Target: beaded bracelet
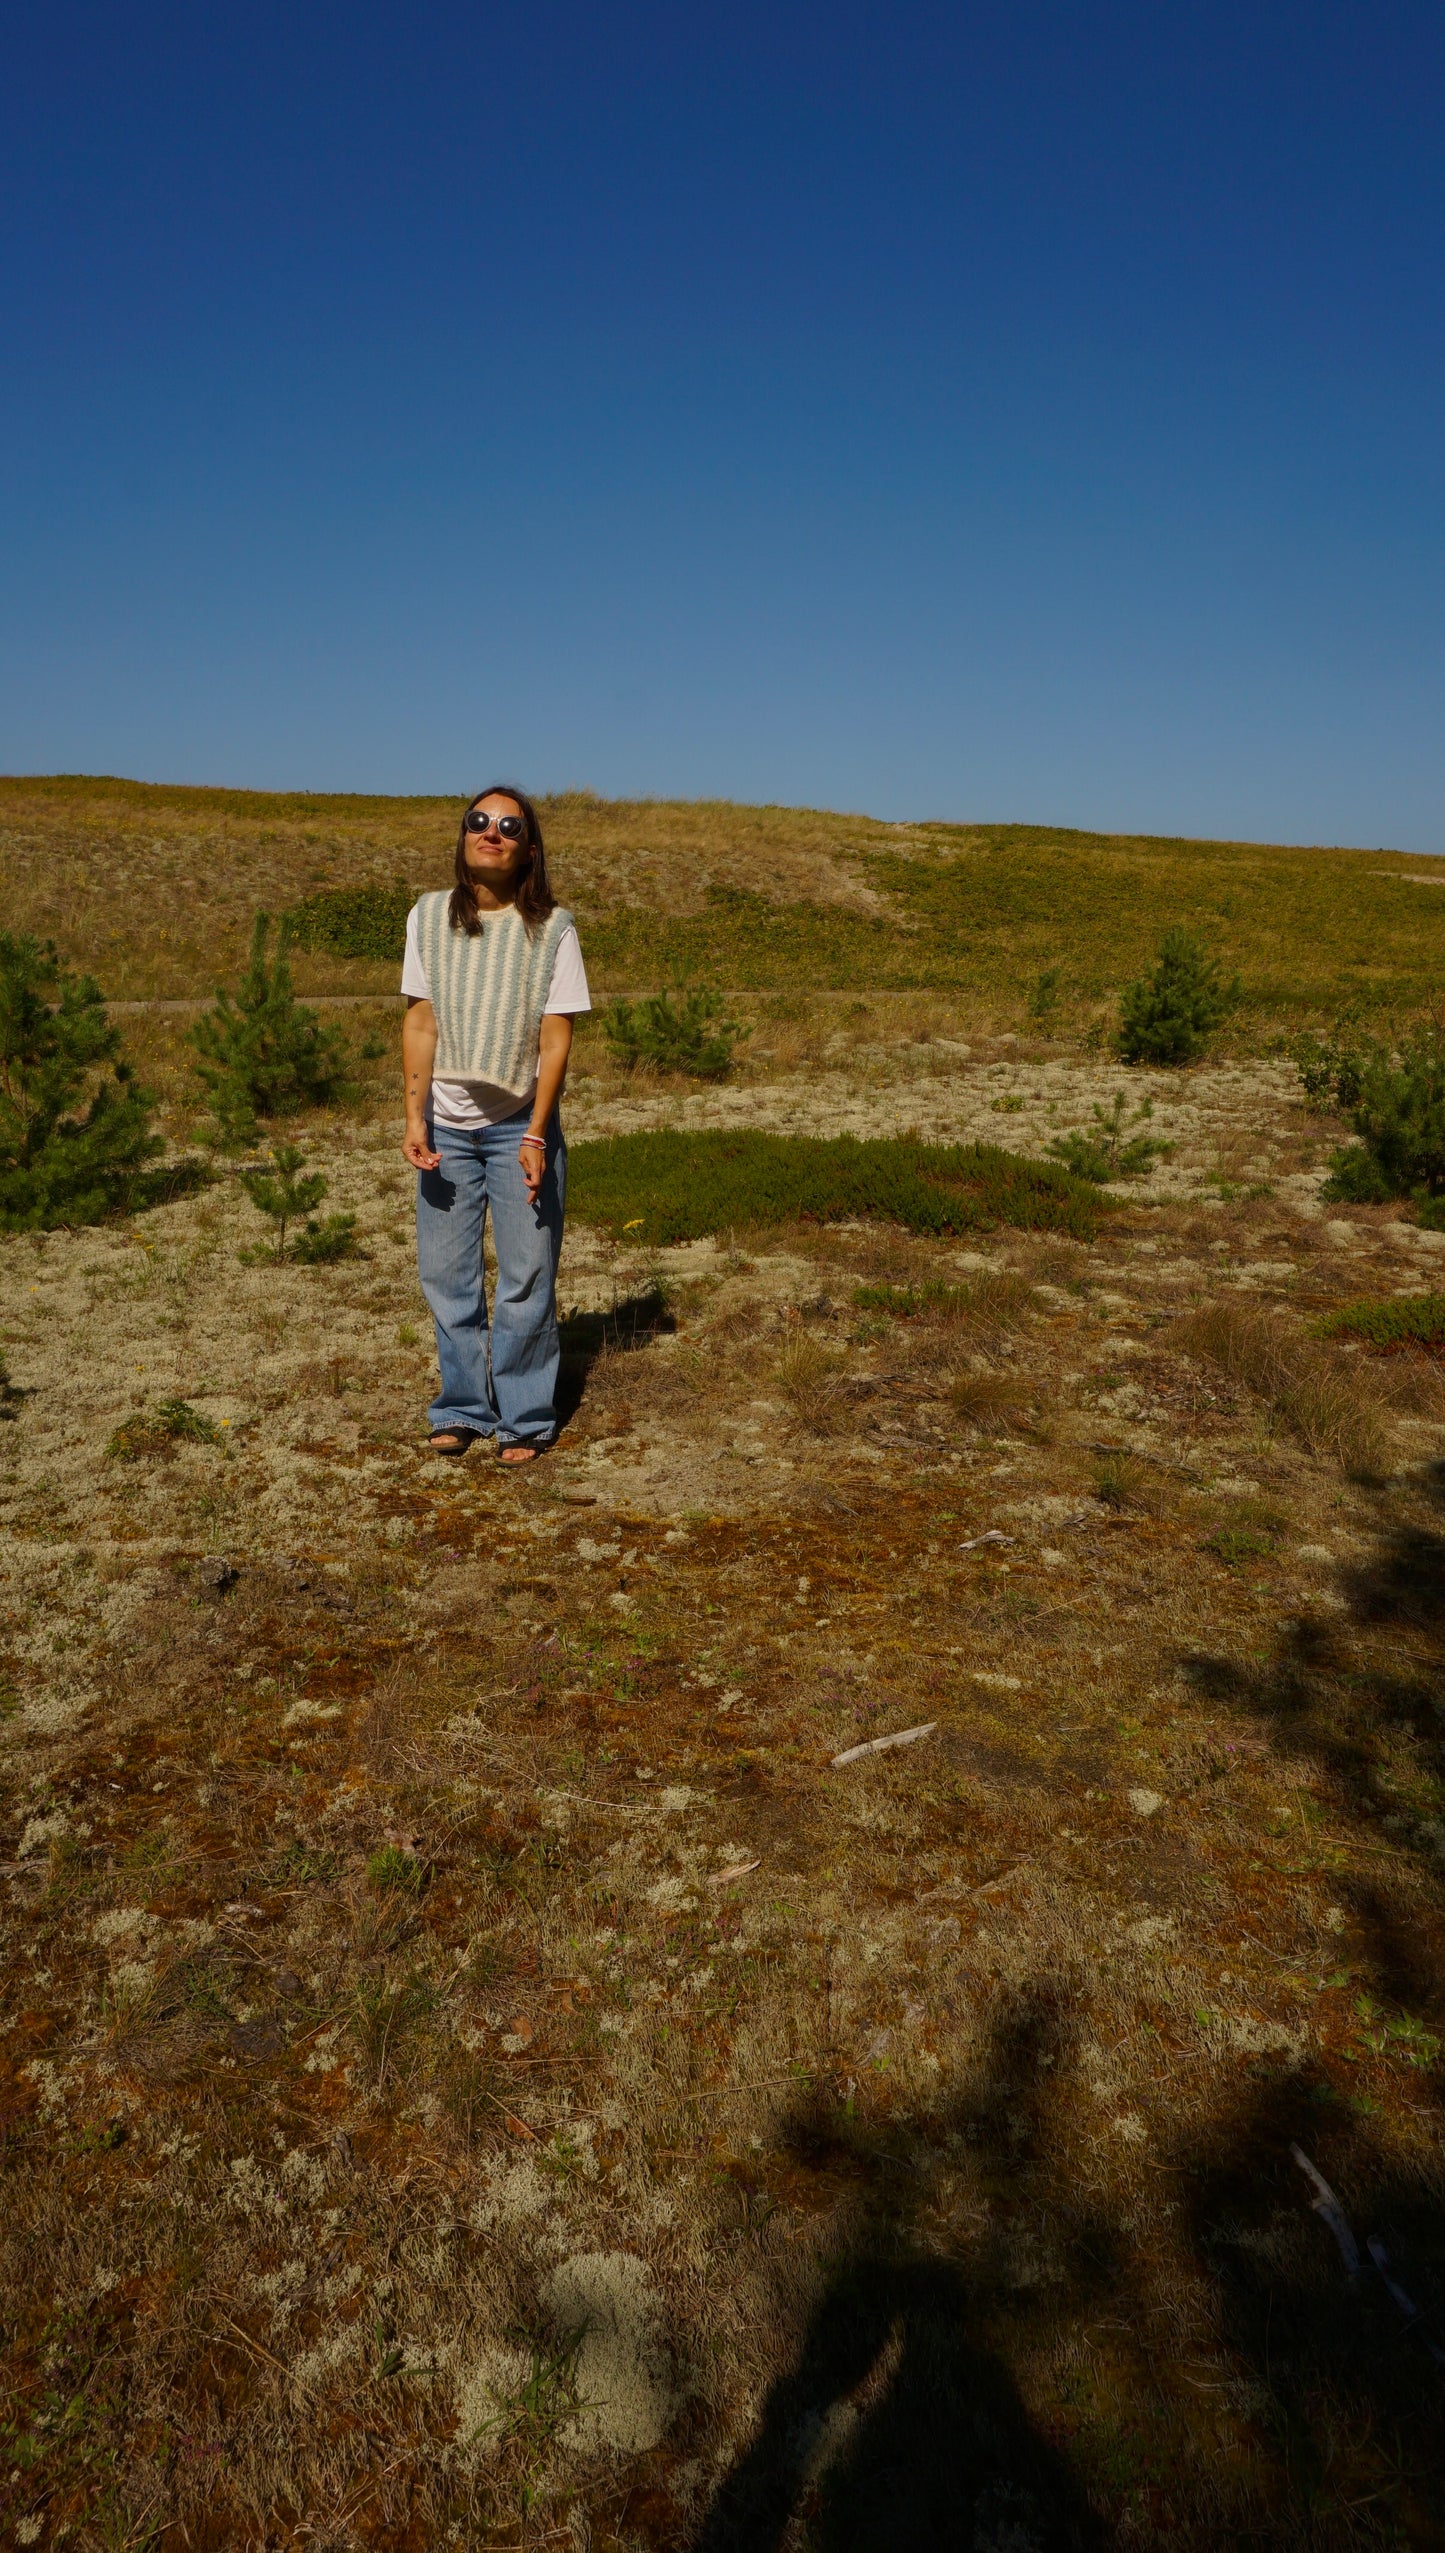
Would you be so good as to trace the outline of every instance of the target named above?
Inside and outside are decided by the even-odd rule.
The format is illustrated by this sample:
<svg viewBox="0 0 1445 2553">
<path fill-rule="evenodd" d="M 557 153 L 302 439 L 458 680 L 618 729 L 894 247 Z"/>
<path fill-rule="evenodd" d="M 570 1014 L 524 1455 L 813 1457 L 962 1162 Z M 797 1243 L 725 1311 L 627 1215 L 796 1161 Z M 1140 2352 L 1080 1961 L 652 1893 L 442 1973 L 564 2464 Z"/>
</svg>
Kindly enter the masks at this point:
<svg viewBox="0 0 1445 2553">
<path fill-rule="evenodd" d="M 531 1145 L 546 1149 L 546 1139 L 539 1136 L 528 1134 L 519 1139 L 519 1145 Z"/>
</svg>

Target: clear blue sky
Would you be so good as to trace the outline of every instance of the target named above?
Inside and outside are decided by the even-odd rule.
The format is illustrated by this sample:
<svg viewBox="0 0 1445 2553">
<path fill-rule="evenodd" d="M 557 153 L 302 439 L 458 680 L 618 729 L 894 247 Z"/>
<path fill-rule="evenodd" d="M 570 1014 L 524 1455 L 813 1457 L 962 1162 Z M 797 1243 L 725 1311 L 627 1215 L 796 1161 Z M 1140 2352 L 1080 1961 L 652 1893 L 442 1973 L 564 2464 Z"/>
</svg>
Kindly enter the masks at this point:
<svg viewBox="0 0 1445 2553">
<path fill-rule="evenodd" d="M 538 788 L 765 798 L 908 816 L 991 818 L 1445 849 L 1445 344 L 1445 15 L 1438 0 L 1013 0 L 708 6 L 261 0 L 242 8 L 49 2 L 12 17 L 0 94 L 0 768 L 364 790 L 463 790 L 504 769 Z"/>
</svg>

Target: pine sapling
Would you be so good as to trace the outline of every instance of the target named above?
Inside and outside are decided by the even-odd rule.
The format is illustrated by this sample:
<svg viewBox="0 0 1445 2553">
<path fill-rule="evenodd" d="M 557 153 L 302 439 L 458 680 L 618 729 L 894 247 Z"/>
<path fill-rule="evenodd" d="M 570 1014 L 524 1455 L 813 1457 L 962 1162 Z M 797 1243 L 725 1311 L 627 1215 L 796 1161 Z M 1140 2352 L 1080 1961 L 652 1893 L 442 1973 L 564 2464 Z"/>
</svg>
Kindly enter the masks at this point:
<svg viewBox="0 0 1445 2553">
<path fill-rule="evenodd" d="M 661 1070 L 683 1072 L 695 1078 L 721 1080 L 731 1070 L 736 1045 L 751 1033 L 727 1014 L 720 994 L 694 985 L 673 997 L 664 993 L 632 1003 L 614 1000 L 603 1017 L 604 1032 L 615 1059 L 628 1071 L 647 1064 Z"/>
<path fill-rule="evenodd" d="M 1224 981 L 1218 961 L 1210 956 L 1198 934 L 1180 927 L 1166 933 L 1153 971 L 1127 987 L 1122 996 L 1118 1050 L 1124 1062 L 1181 1065 L 1194 1061 L 1243 994 L 1238 977 Z"/>
<path fill-rule="evenodd" d="M 328 1183 L 322 1172 L 301 1173 L 305 1155 L 298 1146 L 282 1143 L 273 1148 L 270 1168 L 241 1171 L 241 1182 L 253 1204 L 277 1226 L 275 1247 L 260 1246 L 243 1254 L 249 1258 L 272 1258 L 279 1262 L 286 1257 L 287 1226 L 307 1216 L 326 1194 Z"/>
<path fill-rule="evenodd" d="M 1329 1042 L 1310 1041 L 1296 1050 L 1296 1059 L 1307 1094 L 1318 1103 L 1333 1101 L 1347 1118 L 1358 1141 L 1335 1151 L 1323 1195 L 1333 1200 L 1363 1204 L 1413 1198 L 1421 1223 L 1445 1224 L 1445 1019 L 1428 1019 L 1418 1023 L 1392 1047 L 1339 1032 Z"/>
<path fill-rule="evenodd" d="M 91 1223 L 130 1203 L 147 1163 L 164 1148 L 149 1126 L 150 1097 L 132 1081 L 97 983 L 64 967 L 53 944 L 0 932 L 0 1230 L 34 1230 Z"/>
<path fill-rule="evenodd" d="M 1052 1034 L 1050 1023 L 1059 1007 L 1062 970 L 1056 965 L 1041 971 L 1036 978 L 1029 997 L 1028 1014 L 1046 1036 Z"/>
<path fill-rule="evenodd" d="M 1126 1126 L 1152 1119 L 1153 1101 L 1147 1097 L 1140 1102 L 1131 1120 L 1127 1114 L 1125 1094 L 1117 1091 L 1109 1111 L 1096 1103 L 1093 1108 L 1094 1131 L 1076 1130 L 1049 1143 L 1046 1149 L 1073 1172 L 1097 1184 L 1147 1175 L 1156 1159 L 1168 1157 L 1174 1146 L 1143 1134 L 1126 1135 Z"/>
<path fill-rule="evenodd" d="M 293 1257 L 304 1264 L 315 1265 L 363 1255 L 356 1236 L 357 1215 L 351 1212 L 334 1212 L 321 1221 L 309 1219 L 293 1242 Z"/>
<path fill-rule="evenodd" d="M 188 1441 L 213 1444 L 221 1440 L 213 1422 L 184 1399 L 172 1397 L 159 1403 L 153 1412 L 139 1414 L 122 1423 L 110 1437 L 106 1450 L 109 1459 L 135 1461 L 146 1455 L 171 1455 L 180 1443 Z"/>
<path fill-rule="evenodd" d="M 276 1223 L 278 1236 L 274 1246 L 258 1245 L 239 1254 L 246 1261 L 266 1260 L 279 1263 L 287 1257 L 287 1228 L 306 1219 L 291 1241 L 291 1260 L 313 1266 L 360 1255 L 354 1213 L 333 1213 L 318 1223 L 311 1211 L 327 1193 L 328 1182 L 321 1172 L 302 1173 L 305 1154 L 292 1144 L 274 1146 L 269 1169 L 242 1170 L 241 1181 L 253 1203 Z"/>
<path fill-rule="evenodd" d="M 218 987 L 213 1009 L 197 1021 L 189 1033 L 199 1057 L 196 1072 L 208 1093 L 221 1143 L 235 1149 L 255 1139 L 256 1119 L 284 1117 L 336 1097 L 346 1085 L 345 1042 L 295 997 L 289 965 L 290 921 L 282 916 L 273 961 L 266 958 L 270 916 L 259 911 L 255 919 L 250 957 L 234 997 Z"/>
</svg>

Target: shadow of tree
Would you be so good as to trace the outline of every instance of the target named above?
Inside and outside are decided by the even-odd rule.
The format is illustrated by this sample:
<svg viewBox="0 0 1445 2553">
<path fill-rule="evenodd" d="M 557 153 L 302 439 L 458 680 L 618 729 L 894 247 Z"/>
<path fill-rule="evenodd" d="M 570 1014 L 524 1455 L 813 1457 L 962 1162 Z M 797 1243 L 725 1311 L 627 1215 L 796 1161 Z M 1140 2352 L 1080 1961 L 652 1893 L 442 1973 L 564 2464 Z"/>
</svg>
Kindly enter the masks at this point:
<svg viewBox="0 0 1445 2553">
<path fill-rule="evenodd" d="M 1078 2067 L 1089 1980 L 1040 1975 L 997 1998 L 993 2029 L 966 2096 L 858 2123 L 840 2097 L 797 2114 L 788 2136 L 796 2163 L 830 2181 L 851 2229 L 826 2272 L 792 2365 L 770 2388 L 755 2437 L 724 2480 L 694 2542 L 694 2553 L 1043 2552 L 1044 2548 L 1234 2542 L 1296 2553 L 1445 2544 L 1445 2180 L 1440 2159 L 1445 2013 L 1445 1531 L 1445 1466 L 1424 1482 L 1425 1513 L 1390 1517 L 1372 1556 L 1338 1575 L 1342 1610 L 1289 1620 L 1266 1659 L 1192 1655 L 1182 1666 L 1200 1703 L 1251 1715 L 1282 1762 L 1308 1762 L 1334 1829 L 1299 1867 L 1347 1909 L 1350 2000 L 1314 2055 L 1270 2051 L 1220 2067 L 1206 2101 L 1157 2137 L 1150 2204 L 1080 2195 L 1092 2113 Z M 933 2201 L 949 2157 L 964 2151 L 984 2202 L 966 2234 Z M 1351 2268 L 1294 2150 L 1300 2149 L 1336 2192 L 1359 2262 Z M 1113 2373 L 1051 2399 L 1070 2366 L 1093 2368 L 1091 2332 L 1115 2332 Z M 1026 2215 L 1050 2254 L 1042 2281 L 1021 2275 L 1010 2226 Z M 1357 2089 L 1351 2065 L 1368 2057 L 1376 2096 Z"/>
<path fill-rule="evenodd" d="M 1431 1681 L 1382 1668 L 1368 1675 L 1341 1657 L 1330 1629 L 1306 1620 L 1290 1627 L 1273 1668 L 1254 1672 L 1227 1661 L 1190 1659 L 1185 1670 L 1207 1699 L 1251 1711 L 1266 1720 L 1281 1756 L 1311 1760 L 1328 1778 L 1337 1801 L 1363 1831 L 1376 1830 L 1388 1851 L 1378 1878 L 1344 1875 L 1331 1884 L 1362 1930 L 1371 1991 L 1415 2014 L 1442 2016 L 1441 1879 L 1438 1856 L 1445 1829 L 1440 1823 L 1434 1738 L 1420 1736 L 1419 1719 L 1436 1708 Z M 1412 1794 L 1421 1813 L 1413 1820 L 1406 1809 Z"/>
<path fill-rule="evenodd" d="M 723 2486 L 697 2543 L 698 2553 L 769 2553 L 783 2543 L 796 2508 L 818 2479 L 809 2540 L 822 2553 L 934 2553 L 951 2546 L 1093 2547 L 1106 2540 L 1062 2458 L 1031 2421 L 1002 2359 L 972 2339 L 976 2305 L 967 2280 L 950 2263 L 901 2252 L 894 2257 L 863 2256 L 838 2269 L 813 2318 L 798 2364 L 770 2393 L 758 2439 Z"/>
<path fill-rule="evenodd" d="M 1252 2086 L 1229 2118 L 1174 2156 L 1181 2187 L 1190 2193 L 1188 2231 L 1212 2292 L 1220 2339 L 1248 2381 L 1278 2500 L 1265 2542 L 1445 2543 L 1445 2355 L 1433 2339 L 1445 2293 L 1445 2194 L 1400 2169 L 1367 2119 L 1321 2108 L 1319 2079 L 1304 2075 Z M 1310 2190 L 1293 2159 L 1295 2147 L 1309 2154 L 1340 2196 L 1362 2259 L 1352 2278 L 1327 2225 L 1307 2213 Z M 1412 2322 L 1392 2297 L 1367 2250 L 1370 2237 L 1383 2242 L 1396 2284 L 1403 2281 L 1421 2315 Z M 1341 2507 L 1374 2508 L 1375 2523 L 1356 2534 L 1340 2526 Z"/>
<path fill-rule="evenodd" d="M 1181 1661 L 1185 1681 L 1201 1698 L 1255 1715 L 1280 1757 L 1308 1761 L 1322 1778 L 1324 1797 L 1354 1828 L 1354 1842 L 1378 1848 L 1380 1879 L 1342 1881 L 1341 1892 L 1360 1921 L 1382 1989 L 1440 2007 L 1445 1946 L 1445 1532 L 1410 1519 L 1392 1526 L 1370 1560 L 1340 1571 L 1341 1613 L 1306 1613 L 1284 1625 L 1273 1659 L 1255 1662 L 1195 1653 Z M 1435 1466 L 1424 1485 L 1429 1506 L 1445 1511 L 1445 1466 Z"/>
<path fill-rule="evenodd" d="M 1438 2170 L 1409 2169 L 1377 2101 L 1339 2088 L 1336 2068 L 1318 2064 L 1255 2086 L 1230 2119 L 1176 2158 L 1190 2198 L 1194 2244 L 1214 2283 L 1223 2336 L 1258 2380 L 1286 2497 L 1299 2520 L 1314 2524 L 1327 2479 L 1336 2500 L 1345 2471 L 1357 2474 L 1360 2510 L 1376 2506 L 1384 2531 L 1358 2540 L 1445 2543 L 1445 2184 Z M 1445 1510 L 1445 1466 L 1434 1466 L 1421 1485 L 1427 1514 L 1390 1523 L 1371 1557 L 1338 1573 L 1339 1612 L 1303 1615 L 1284 1626 L 1273 1658 L 1254 1663 L 1198 1654 L 1183 1661 L 1185 1677 L 1200 1697 L 1257 1715 L 1279 1757 L 1313 1765 L 1325 1800 L 1349 1826 L 1354 1849 L 1377 1857 L 1372 1874 L 1339 1870 L 1329 1884 L 1353 1920 L 1350 1969 L 1360 2049 L 1393 2054 L 1402 2078 L 1391 2104 L 1431 2127 L 1438 2156 L 1445 1999 L 1445 1537 L 1431 1516 Z M 1316 2163 L 1338 2195 L 1362 2256 L 1355 2276 L 1318 2220 L 1295 2245 L 1281 2239 L 1281 2220 L 1298 2201 L 1296 2145 Z M 1413 2316 L 1392 2296 L 1368 2246 L 1382 2242 L 1392 2277 L 1417 2310 Z"/>
<path fill-rule="evenodd" d="M 1015 2172 L 1029 2170 L 1049 2148 L 1049 2121 L 1075 2030 L 1068 1987 L 1035 1982 L 1011 1998 L 993 2034 L 979 2092 L 938 2120 L 865 2124 L 825 2099 L 797 2115 L 786 2135 L 797 2161 L 850 2192 L 857 2232 L 826 2281 L 794 2366 L 770 2391 L 757 2438 L 727 2478 L 696 2541 L 696 2553 L 765 2553 L 798 2539 L 789 2531 L 800 2516 L 815 2553 L 935 2553 L 944 2547 L 999 2548 L 999 2553 L 1083 2553 L 1107 2540 L 1065 2458 L 1028 2410 L 1009 2366 L 999 2307 L 1006 2297 L 1024 2318 L 1002 2228 L 971 2247 L 965 2260 L 946 2258 L 920 2240 L 916 2220 L 930 2200 L 937 2158 L 950 2145 L 993 2148 Z M 1107 2291 L 1114 2274 L 1109 2235 L 1075 2208 L 1060 2230 L 1062 2277 L 1079 2306 Z"/>
</svg>

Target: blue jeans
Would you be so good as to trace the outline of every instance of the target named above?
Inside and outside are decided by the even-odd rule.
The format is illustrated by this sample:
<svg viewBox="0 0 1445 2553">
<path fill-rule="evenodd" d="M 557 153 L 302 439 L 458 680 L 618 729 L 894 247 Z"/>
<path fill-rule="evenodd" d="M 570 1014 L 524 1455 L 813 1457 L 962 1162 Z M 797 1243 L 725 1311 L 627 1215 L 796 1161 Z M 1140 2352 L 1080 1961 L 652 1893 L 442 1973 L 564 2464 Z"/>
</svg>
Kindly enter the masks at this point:
<svg viewBox="0 0 1445 2553">
<path fill-rule="evenodd" d="M 501 1124 L 467 1129 L 439 1123 L 429 1129 L 432 1146 L 441 1156 L 440 1168 L 419 1174 L 417 1198 L 418 1267 L 422 1289 L 434 1318 L 441 1380 L 428 1414 L 433 1431 L 469 1429 L 512 1443 L 550 1444 L 556 1433 L 555 1394 L 560 1361 L 555 1292 L 564 1216 L 566 1151 L 557 1114 L 547 1129 L 546 1171 L 536 1203 L 529 1201 L 517 1150 L 529 1116 L 524 1111 Z M 490 1328 L 484 1283 L 483 1233 L 490 1207 L 498 1272 Z"/>
</svg>

